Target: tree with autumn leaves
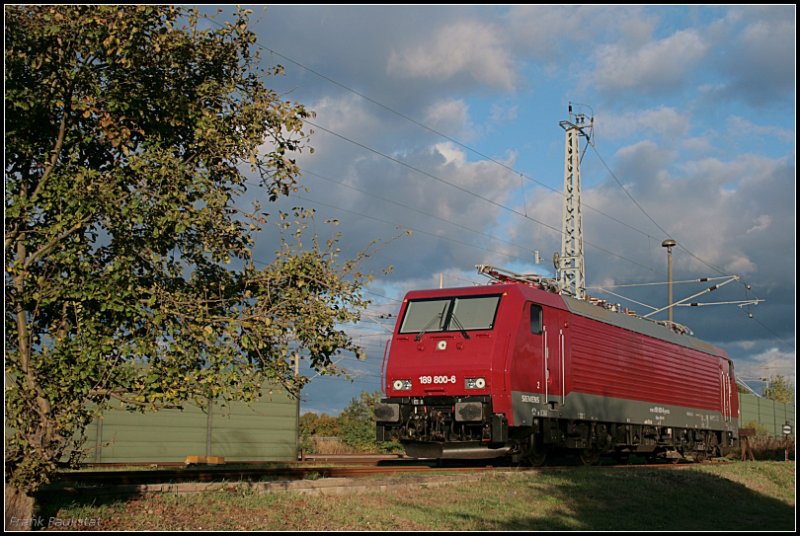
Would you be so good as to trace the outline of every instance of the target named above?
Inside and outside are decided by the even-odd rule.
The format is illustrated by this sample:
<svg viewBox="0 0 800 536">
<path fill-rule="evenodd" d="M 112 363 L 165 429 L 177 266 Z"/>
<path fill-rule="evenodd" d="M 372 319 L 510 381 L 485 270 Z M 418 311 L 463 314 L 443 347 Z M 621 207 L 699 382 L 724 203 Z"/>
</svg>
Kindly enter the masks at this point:
<svg viewBox="0 0 800 536">
<path fill-rule="evenodd" d="M 263 381 L 279 382 L 296 393 L 304 381 L 293 373 L 292 360 L 300 353 L 322 371 L 340 351 L 361 352 L 339 326 L 357 320 L 365 304 L 356 259 L 339 260 L 335 241 L 307 240 L 305 210 L 267 215 L 261 205 L 291 194 L 298 187 L 297 153 L 309 147 L 303 121 L 311 114 L 300 104 L 284 101 L 264 84 L 267 77 L 280 74 L 280 67 L 261 70 L 247 11 L 238 10 L 230 21 L 210 22 L 193 9 L 165 6 L 14 5 L 5 7 L 5 412 L 6 528 L 11 517 L 30 514 L 30 495 L 49 479 L 61 461 L 80 455 L 82 428 L 111 400 L 146 411 L 212 397 L 249 400 L 257 396 Z M 256 233 L 269 226 L 283 238 L 273 260 L 264 266 L 252 258 Z M 244 208 L 243 196 L 257 200 Z"/>
</svg>

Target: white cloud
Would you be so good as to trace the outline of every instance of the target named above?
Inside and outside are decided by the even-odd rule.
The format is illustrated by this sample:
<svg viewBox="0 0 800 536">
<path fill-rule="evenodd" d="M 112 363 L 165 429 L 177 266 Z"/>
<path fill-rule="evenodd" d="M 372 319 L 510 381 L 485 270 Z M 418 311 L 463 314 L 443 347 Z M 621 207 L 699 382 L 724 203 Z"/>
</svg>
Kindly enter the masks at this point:
<svg viewBox="0 0 800 536">
<path fill-rule="evenodd" d="M 450 98 L 437 101 L 429 106 L 425 113 L 425 124 L 450 136 L 458 136 L 466 139 L 470 139 L 474 137 L 474 127 L 470 124 L 469 115 L 469 109 L 465 101 L 461 99 L 454 99 Z"/>
<path fill-rule="evenodd" d="M 771 226 L 772 218 L 766 214 L 762 214 L 756 218 L 753 226 L 745 231 L 745 234 L 767 230 Z"/>
<path fill-rule="evenodd" d="M 771 348 L 750 358 L 737 367 L 737 375 L 741 378 L 759 379 L 764 378 L 769 378 L 780 375 L 788 379 L 792 385 L 796 380 L 796 352 L 786 352 L 782 351 L 777 348 Z"/>
<path fill-rule="evenodd" d="M 771 125 L 758 125 L 739 116 L 733 116 L 728 121 L 728 129 L 731 134 L 738 137 L 753 136 L 774 137 L 783 142 L 792 142 L 795 137 L 795 133 L 786 129 Z"/>
<path fill-rule="evenodd" d="M 742 256 L 736 256 L 725 263 L 725 271 L 726 271 L 732 274 L 743 275 L 749 275 L 755 273 L 757 270 L 757 265 L 752 260 L 745 256 L 741 255 Z"/>
<path fill-rule="evenodd" d="M 748 351 L 751 350 L 756 347 L 757 343 L 758 342 L 750 340 L 746 340 L 744 341 L 740 341 L 735 345 L 743 349 Z"/>
<path fill-rule="evenodd" d="M 682 308 L 675 315 L 704 339 L 721 342 L 737 355 L 752 341 L 748 356 L 775 345 L 773 334 L 787 341 L 778 346 L 786 353 L 794 343 L 796 227 L 796 180 L 794 145 L 795 7 L 555 6 L 275 6 L 266 17 L 259 42 L 408 116 L 464 141 L 486 154 L 504 154 L 503 162 L 560 190 L 563 170 L 563 140 L 556 125 L 570 100 L 589 103 L 595 110 L 597 150 L 632 195 L 680 244 L 673 255 L 676 279 L 719 275 L 681 248 L 722 269 L 746 273 L 754 289 L 751 295 L 768 300 L 752 310 L 769 331 L 733 306 Z M 438 272 L 472 280 L 471 267 L 480 261 L 516 270 L 513 263 L 530 262 L 534 248 L 545 258 L 540 270 L 551 270 L 551 253 L 560 249 L 560 230 L 562 197 L 474 155 L 290 63 L 276 90 L 318 112 L 314 122 L 419 169 L 422 174 L 318 129 L 310 142 L 317 152 L 301 155 L 301 166 L 359 190 L 307 176 L 308 198 L 323 202 L 319 218 L 339 217 L 344 259 L 373 240 L 400 235 L 394 224 L 421 230 L 377 250 L 363 270 L 378 276 L 386 265 L 395 265 L 390 281 L 400 289 L 438 286 Z M 649 234 L 649 238 L 584 206 L 585 238 L 606 251 L 586 245 L 589 284 L 666 281 L 666 262 L 661 233 L 626 196 L 589 149 L 584 160 L 584 203 Z M 649 287 L 657 290 L 631 296 L 649 304 L 664 304 L 665 287 Z M 430 173 L 493 201 L 488 202 L 423 174 Z M 511 206 L 546 225 L 512 215 L 492 202 Z M 730 299 L 741 299 L 742 286 L 734 283 L 710 295 L 730 291 Z M 260 258 L 268 258 L 275 249 L 265 244 Z M 282 61 L 265 52 L 265 62 Z"/>
<path fill-rule="evenodd" d="M 457 78 L 464 78 L 475 81 L 487 86 L 507 90 L 513 90 L 518 80 L 510 56 L 496 27 L 475 21 L 459 21 L 443 27 L 438 33 L 423 44 L 391 52 L 387 67 L 388 74 L 395 78 L 420 78 L 441 82 Z"/>
<path fill-rule="evenodd" d="M 380 123 L 377 118 L 366 109 L 362 99 L 354 95 L 348 95 L 341 97 L 325 97 L 307 106 L 317 114 L 313 121 L 339 134 L 350 136 L 379 127 Z"/>
<path fill-rule="evenodd" d="M 753 21 L 741 33 L 735 57 L 729 58 L 728 71 L 732 78 L 734 88 L 747 92 L 750 98 L 762 101 L 781 92 L 793 90 L 797 70 L 786 67 L 795 64 L 796 54 L 796 47 L 789 48 L 784 45 L 796 39 L 796 16 L 795 9 L 782 6 L 763 13 L 772 14 Z"/>
<path fill-rule="evenodd" d="M 517 105 L 509 106 L 504 106 L 495 103 L 491 105 L 490 114 L 490 121 L 495 123 L 500 122 L 514 121 L 518 118 L 519 109 Z"/>
<path fill-rule="evenodd" d="M 570 8 L 562 6 L 550 6 L 524 5 L 512 7 L 506 17 L 508 27 L 516 42 L 523 46 L 528 53 L 541 58 L 546 58 L 558 52 L 566 36 L 579 36 L 584 35 L 580 30 L 587 18 L 587 9 L 579 8 Z"/>
<path fill-rule="evenodd" d="M 618 163 L 616 167 L 616 174 L 624 184 L 636 183 L 640 191 L 650 189 L 658 184 L 657 178 L 664 176 L 666 170 L 671 162 L 675 159 L 676 153 L 671 149 L 662 147 L 654 141 L 644 138 L 642 141 L 623 147 L 617 151 Z"/>
<path fill-rule="evenodd" d="M 639 90 L 663 92 L 685 84 L 687 75 L 706 54 L 709 47 L 695 30 L 681 30 L 662 40 L 650 42 L 642 46 L 632 46 L 625 44 L 617 44 L 601 46 L 596 55 L 597 66 L 593 76 L 594 81 L 598 88 L 606 91 L 629 90 Z"/>
<path fill-rule="evenodd" d="M 672 140 L 683 138 L 689 130 L 691 125 L 691 120 L 688 114 L 679 111 L 673 107 L 661 106 L 657 108 L 633 112 L 629 112 L 619 115 L 610 114 L 596 119 L 595 125 L 598 135 L 604 138 L 618 139 L 629 136 L 641 138 L 653 133 L 665 139 Z"/>
<path fill-rule="evenodd" d="M 514 5 L 505 14 L 503 23 L 515 45 L 525 55 L 547 62 L 563 62 L 564 58 L 570 55 L 573 48 L 582 49 L 604 39 L 608 34 L 618 38 L 621 33 L 626 40 L 637 43 L 649 38 L 655 23 L 655 17 L 643 15 L 641 8 L 636 6 L 618 6 L 613 9 L 601 6 Z"/>
<path fill-rule="evenodd" d="M 508 196 L 519 183 L 518 177 L 501 169 L 496 163 L 482 160 L 470 161 L 465 152 L 453 143 L 448 142 L 405 149 L 400 156 L 396 151 L 393 156 L 421 171 L 416 171 L 378 155 L 365 153 L 360 159 L 343 161 L 336 158 L 337 151 L 325 146 L 321 160 L 308 161 L 308 169 L 347 184 L 351 189 L 309 176 L 311 187 L 310 198 L 324 204 L 325 217 L 339 217 L 343 222 L 338 228 L 352 245 L 364 245 L 375 239 L 388 240 L 401 233 L 396 226 L 414 229 L 413 235 L 391 242 L 391 246 L 380 250 L 387 260 L 373 259 L 380 269 L 391 263 L 395 266 L 394 277 L 408 277 L 413 274 L 433 273 L 455 266 L 471 266 L 479 262 L 490 262 L 492 258 L 513 258 L 520 250 L 507 242 L 491 239 L 500 219 L 506 215 L 500 205 L 508 203 Z M 370 132 L 360 134 L 358 139 L 370 141 Z M 513 155 L 502 162 L 513 167 Z M 347 212 L 339 214 L 331 207 L 338 207 Z"/>
<path fill-rule="evenodd" d="M 697 156 L 710 154 L 715 150 L 711 139 L 707 136 L 697 136 L 693 137 L 683 138 L 680 144 L 682 148 Z"/>
<path fill-rule="evenodd" d="M 673 256 L 676 280 L 721 275 L 708 265 L 720 268 L 723 273 L 741 275 L 754 285 L 756 297 L 767 298 L 770 306 L 777 308 L 792 300 L 792 293 L 787 294 L 786 284 L 793 280 L 793 264 L 778 252 L 792 252 L 794 248 L 793 232 L 779 233 L 774 228 L 777 222 L 793 222 L 794 195 L 786 195 L 793 183 L 794 169 L 785 161 L 743 155 L 730 161 L 708 158 L 676 164 L 677 153 L 659 148 L 654 142 L 644 141 L 621 149 L 609 163 L 628 191 L 647 212 L 679 245 Z M 594 285 L 610 282 L 627 283 L 666 281 L 666 267 L 661 232 L 628 198 L 614 180 L 608 178 L 606 182 L 583 191 L 587 283 Z M 743 316 L 734 306 L 717 306 L 713 315 L 698 313 L 699 309 L 686 308 L 687 323 L 705 339 L 736 340 L 741 334 L 730 334 L 729 320 Z M 528 212 L 538 219 L 558 225 L 562 200 L 559 194 L 540 190 L 528 198 Z M 523 239 L 544 251 L 560 250 L 559 235 L 541 226 L 531 232 L 518 223 L 512 235 L 517 241 Z M 703 300 L 709 302 L 744 299 L 742 285 L 734 283 Z M 648 304 L 663 303 L 663 297 L 659 291 L 643 289 L 641 295 L 634 293 L 629 296 Z M 605 215 L 611 216 L 648 234 L 650 238 L 621 225 Z M 685 291 L 681 298 L 703 289 L 699 286 Z M 751 321 L 748 330 L 759 328 Z"/>
<path fill-rule="evenodd" d="M 796 90 L 796 7 L 792 5 L 769 5 L 765 6 L 738 6 L 727 9 L 722 17 L 708 25 L 704 34 L 712 51 L 713 61 L 707 64 L 707 72 L 717 80 L 700 87 L 709 103 L 735 99 L 760 108 L 770 107 L 780 100 L 791 99 Z"/>
</svg>

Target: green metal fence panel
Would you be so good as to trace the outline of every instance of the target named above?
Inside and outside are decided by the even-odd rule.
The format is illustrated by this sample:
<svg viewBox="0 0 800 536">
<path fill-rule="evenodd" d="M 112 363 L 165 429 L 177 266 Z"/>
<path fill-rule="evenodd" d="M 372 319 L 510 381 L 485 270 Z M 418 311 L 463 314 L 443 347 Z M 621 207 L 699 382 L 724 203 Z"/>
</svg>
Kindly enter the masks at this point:
<svg viewBox="0 0 800 536">
<path fill-rule="evenodd" d="M 747 427 L 752 424 L 766 431 L 769 436 L 782 437 L 784 424 L 790 424 L 795 430 L 795 408 L 787 404 L 749 394 L 740 393 L 740 422 L 742 427 Z"/>
<path fill-rule="evenodd" d="M 216 403 L 212 409 L 212 419 L 209 455 L 222 456 L 228 461 L 240 461 L 255 460 L 262 461 L 295 459 L 297 452 L 298 430 L 298 401 L 287 394 L 284 390 L 274 390 L 263 395 L 261 399 L 249 406 L 241 403 L 235 403 L 224 406 Z M 253 422 L 259 422 L 259 427 L 253 427 Z"/>
<path fill-rule="evenodd" d="M 129 412 L 122 409 L 110 409 L 86 428 L 85 437 L 86 461 L 97 463 L 136 463 L 181 462 L 188 456 L 222 456 L 227 461 L 286 461 L 296 459 L 298 448 L 299 402 L 281 387 L 265 386 L 260 399 L 251 404 L 218 402 L 202 408 L 187 402 L 182 410 L 170 409 L 146 413 Z"/>
</svg>

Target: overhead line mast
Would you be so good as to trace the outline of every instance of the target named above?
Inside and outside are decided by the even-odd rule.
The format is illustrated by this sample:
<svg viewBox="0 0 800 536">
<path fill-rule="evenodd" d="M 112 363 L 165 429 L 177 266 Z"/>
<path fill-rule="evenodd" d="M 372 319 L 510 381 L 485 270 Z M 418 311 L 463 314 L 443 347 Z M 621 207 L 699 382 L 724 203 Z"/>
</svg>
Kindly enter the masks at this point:
<svg viewBox="0 0 800 536">
<path fill-rule="evenodd" d="M 562 245 L 561 252 L 554 255 L 554 262 L 561 291 L 582 300 L 586 299 L 586 292 L 581 197 L 580 163 L 582 156 L 580 152 L 580 137 L 585 137 L 590 144 L 594 118 L 587 118 L 585 114 L 579 113 L 573 114 L 572 104 L 569 104 L 569 120 L 561 121 L 560 126 L 565 129 L 564 194 L 562 209 Z"/>
<path fill-rule="evenodd" d="M 724 281 L 686 298 L 673 303 L 671 290 L 672 280 L 670 267 L 668 284 L 670 288 L 667 307 L 657 308 L 615 293 L 601 287 L 592 287 L 601 291 L 648 308 L 653 311 L 641 316 L 629 309 L 589 296 L 586 292 L 582 218 L 580 165 L 583 155 L 580 146 L 580 138 L 585 137 L 587 141 L 583 154 L 592 143 L 593 118 L 581 113 L 573 113 L 573 104 L 569 104 L 569 119 L 558 123 L 565 130 L 564 185 L 562 216 L 562 252 L 554 252 L 553 259 L 556 273 L 553 279 L 537 274 L 519 274 L 489 265 L 477 265 L 478 272 L 500 282 L 514 281 L 531 285 L 547 291 L 571 296 L 611 310 L 662 324 L 678 333 L 692 335 L 691 330 L 673 321 L 671 311 L 676 306 L 699 306 L 733 304 L 742 307 L 759 304 L 765 300 L 755 299 L 701 303 L 697 302 L 685 303 L 692 299 L 740 279 L 737 275 L 680 281 L 683 282 L 702 282 L 724 279 Z M 669 321 L 652 320 L 652 316 L 666 310 L 670 311 Z M 675 240 L 668 239 L 661 244 L 667 247 L 675 247 Z M 615 285 L 619 287 L 650 285 L 663 283 L 650 283 L 633 285 Z"/>
</svg>

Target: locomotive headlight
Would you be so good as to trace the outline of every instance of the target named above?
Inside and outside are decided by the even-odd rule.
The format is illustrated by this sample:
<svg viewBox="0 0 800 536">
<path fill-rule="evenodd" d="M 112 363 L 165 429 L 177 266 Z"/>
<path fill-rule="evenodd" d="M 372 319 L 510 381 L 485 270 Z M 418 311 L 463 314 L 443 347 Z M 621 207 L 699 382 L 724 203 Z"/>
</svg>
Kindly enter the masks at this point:
<svg viewBox="0 0 800 536">
<path fill-rule="evenodd" d="M 484 378 L 465 378 L 465 389 L 482 389 L 486 387 L 486 382 Z"/>
<path fill-rule="evenodd" d="M 398 391 L 405 390 L 410 390 L 412 386 L 411 380 L 404 380 L 398 379 L 393 382 L 393 386 L 394 390 Z"/>
</svg>

